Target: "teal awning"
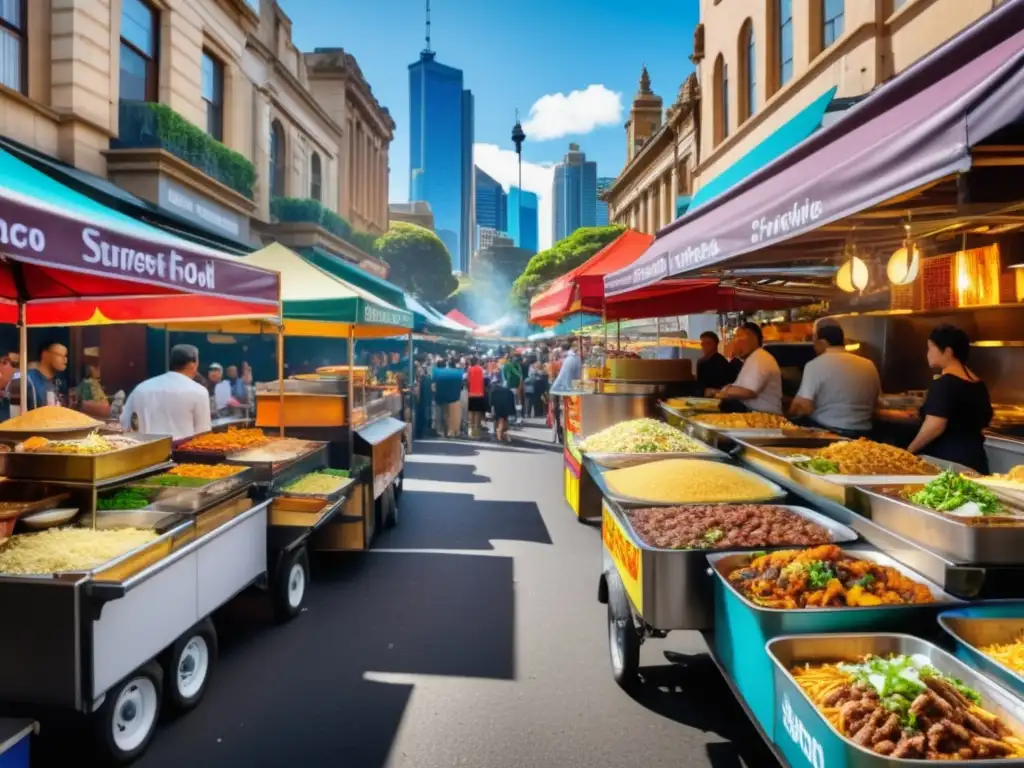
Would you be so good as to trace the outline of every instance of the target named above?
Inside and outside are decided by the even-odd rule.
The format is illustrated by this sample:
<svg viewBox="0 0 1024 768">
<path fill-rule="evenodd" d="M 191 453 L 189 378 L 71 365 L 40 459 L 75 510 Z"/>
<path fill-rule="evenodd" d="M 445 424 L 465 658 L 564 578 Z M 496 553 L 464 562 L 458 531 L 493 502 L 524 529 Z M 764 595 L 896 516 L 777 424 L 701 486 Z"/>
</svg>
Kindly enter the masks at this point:
<svg viewBox="0 0 1024 768">
<path fill-rule="evenodd" d="M 405 292 L 397 286 L 371 273 L 366 271 L 336 255 L 330 253 L 318 247 L 305 247 L 294 250 L 312 263 L 327 271 L 389 303 L 399 307 L 405 306 L 404 300 Z"/>
<path fill-rule="evenodd" d="M 691 211 L 713 199 L 795 147 L 820 128 L 826 111 L 834 98 L 837 88 L 833 87 L 800 112 L 717 176 L 701 186 L 690 200 L 687 210 Z"/>
<path fill-rule="evenodd" d="M 404 306 L 414 315 L 414 328 L 415 332 L 449 336 L 454 335 L 462 337 L 467 336 L 467 329 L 452 321 L 418 300 L 412 295 L 404 293 Z"/>
<path fill-rule="evenodd" d="M 690 207 L 692 198 L 688 195 L 679 195 L 676 200 L 676 209 L 675 218 L 678 218 L 684 214 Z"/>
</svg>

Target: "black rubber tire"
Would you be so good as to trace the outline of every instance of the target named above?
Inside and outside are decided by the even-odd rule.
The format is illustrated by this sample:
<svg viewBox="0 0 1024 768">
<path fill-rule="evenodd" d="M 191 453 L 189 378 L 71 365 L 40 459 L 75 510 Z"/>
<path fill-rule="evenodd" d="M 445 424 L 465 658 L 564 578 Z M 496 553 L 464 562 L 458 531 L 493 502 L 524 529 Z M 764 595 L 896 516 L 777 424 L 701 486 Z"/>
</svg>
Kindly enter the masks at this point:
<svg viewBox="0 0 1024 768">
<path fill-rule="evenodd" d="M 145 752 L 155 735 L 160 716 L 163 684 L 163 670 L 158 662 L 152 660 L 143 665 L 124 680 L 107 691 L 106 697 L 101 707 L 93 716 L 94 734 L 96 738 L 97 754 L 103 765 L 126 765 L 133 762 Z M 126 749 L 115 742 L 115 719 L 117 715 L 117 704 L 122 692 L 133 687 L 137 688 L 146 681 L 151 682 L 155 688 L 155 696 L 150 704 L 154 709 L 153 713 L 143 712 L 142 717 L 152 717 L 149 729 L 142 740 L 130 749 Z M 135 716 L 139 715 L 137 706 L 134 711 Z"/>
<path fill-rule="evenodd" d="M 400 499 L 404 489 L 404 466 L 397 476 L 393 484 L 394 493 L 396 504 Z"/>
<path fill-rule="evenodd" d="M 301 612 L 308 591 L 309 577 L 308 551 L 302 546 L 289 553 L 285 554 L 273 580 L 271 596 L 275 619 L 281 624 L 291 620 Z M 296 588 L 300 584 L 302 590 L 296 595 Z"/>
<path fill-rule="evenodd" d="M 208 687 L 216 665 L 218 646 L 217 634 L 212 621 L 208 616 L 178 638 L 167 653 L 164 668 L 164 693 L 165 705 L 169 713 L 179 715 L 191 711 L 200 703 Z M 188 665 L 189 659 L 183 660 L 182 657 L 193 638 L 201 638 L 205 646 L 207 657 L 205 674 L 198 690 L 188 695 L 180 689 L 181 673 L 189 671 L 182 669 L 183 664 Z"/>
<path fill-rule="evenodd" d="M 628 597 L 618 573 L 611 572 L 606 576 L 608 595 L 608 629 L 609 649 L 613 679 L 623 690 L 632 691 L 638 684 L 640 639 L 636 630 Z"/>
</svg>

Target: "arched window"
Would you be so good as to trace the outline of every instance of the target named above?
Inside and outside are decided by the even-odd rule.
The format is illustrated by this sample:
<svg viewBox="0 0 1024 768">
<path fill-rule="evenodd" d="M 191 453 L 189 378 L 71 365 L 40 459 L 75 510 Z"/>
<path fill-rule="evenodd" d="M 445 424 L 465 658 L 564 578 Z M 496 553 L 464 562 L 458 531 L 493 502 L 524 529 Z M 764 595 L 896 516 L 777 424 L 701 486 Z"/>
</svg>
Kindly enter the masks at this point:
<svg viewBox="0 0 1024 768">
<path fill-rule="evenodd" d="M 729 135 L 728 75 L 727 66 L 723 57 L 720 53 L 715 60 L 713 69 L 714 87 L 714 114 L 713 137 L 716 145 Z"/>
<path fill-rule="evenodd" d="M 738 57 L 741 64 L 739 73 L 741 80 L 739 90 L 739 112 L 740 122 L 749 118 L 755 113 L 757 104 L 756 93 L 756 69 L 757 65 L 753 21 L 748 18 L 744 23 L 741 29 L 738 41 Z"/>
<path fill-rule="evenodd" d="M 311 185 L 310 194 L 311 198 L 322 203 L 322 169 L 320 157 L 317 152 L 313 152 L 311 160 Z"/>
<path fill-rule="evenodd" d="M 792 8 L 792 0 L 776 0 L 775 14 L 777 41 L 777 86 L 780 88 L 790 81 L 793 75 L 794 65 L 794 34 Z"/>
<path fill-rule="evenodd" d="M 270 146 L 270 165 L 271 197 L 285 197 L 285 177 L 286 165 L 285 161 L 286 153 L 284 129 L 278 120 L 273 120 L 271 125 Z"/>
<path fill-rule="evenodd" d="M 844 33 L 844 0 L 821 0 L 821 8 L 822 28 L 821 32 L 822 50 L 827 49 Z"/>
</svg>

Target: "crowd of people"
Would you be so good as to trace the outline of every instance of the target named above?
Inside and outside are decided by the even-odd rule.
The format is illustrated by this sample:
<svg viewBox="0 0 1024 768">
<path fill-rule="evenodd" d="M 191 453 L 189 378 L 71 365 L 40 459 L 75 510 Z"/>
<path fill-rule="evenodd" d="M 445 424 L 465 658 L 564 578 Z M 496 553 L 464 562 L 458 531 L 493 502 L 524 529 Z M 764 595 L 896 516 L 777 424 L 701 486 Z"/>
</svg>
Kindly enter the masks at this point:
<svg viewBox="0 0 1024 768">
<path fill-rule="evenodd" d="M 541 346 L 522 350 L 507 348 L 490 353 L 459 354 L 453 351 L 444 354 L 419 356 L 416 363 L 417 393 L 416 436 L 485 438 L 490 435 L 489 421 L 493 423 L 495 439 L 508 443 L 510 427 L 522 425 L 527 418 L 549 418 L 551 385 L 558 377 L 568 353 L 562 348 Z"/>
</svg>

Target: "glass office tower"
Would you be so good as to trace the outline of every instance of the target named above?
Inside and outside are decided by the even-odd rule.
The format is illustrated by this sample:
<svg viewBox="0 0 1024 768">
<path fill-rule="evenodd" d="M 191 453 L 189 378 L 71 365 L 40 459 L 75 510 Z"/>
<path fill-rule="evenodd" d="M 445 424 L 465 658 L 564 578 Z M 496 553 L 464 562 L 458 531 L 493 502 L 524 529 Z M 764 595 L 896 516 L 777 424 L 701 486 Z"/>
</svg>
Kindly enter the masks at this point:
<svg viewBox="0 0 1024 768">
<path fill-rule="evenodd" d="M 463 88 L 463 71 L 436 62 L 433 51 L 424 50 L 417 61 L 409 66 L 410 102 L 410 201 L 425 201 L 429 203 L 435 217 L 435 230 L 447 247 L 452 260 L 453 271 L 462 272 L 467 271 L 473 244 L 474 220 L 472 148 L 474 125 L 472 92 Z"/>
<path fill-rule="evenodd" d="M 585 153 L 581 151 L 578 144 L 569 144 L 569 151 L 554 169 L 552 226 L 553 243 L 566 238 L 581 227 L 595 226 L 597 222 L 597 171 L 596 162 L 586 160 Z"/>
<path fill-rule="evenodd" d="M 528 191 L 521 191 L 518 187 L 512 186 L 509 191 L 507 198 L 507 211 L 508 233 L 517 247 L 537 253 L 539 247 L 538 206 L 538 197 L 535 193 Z"/>
</svg>

